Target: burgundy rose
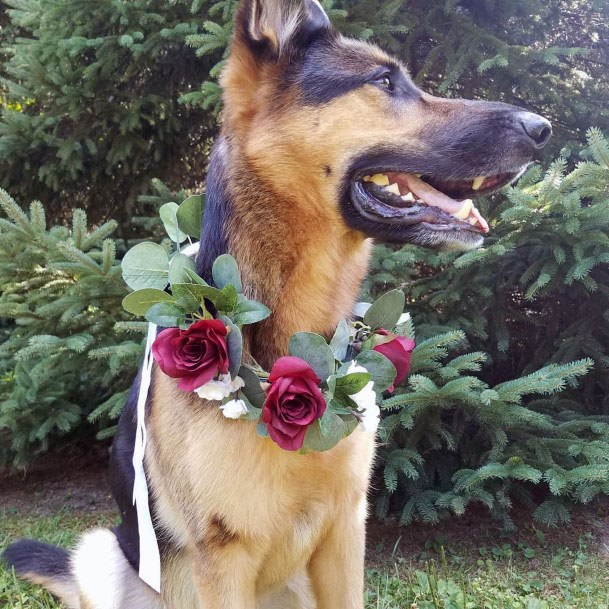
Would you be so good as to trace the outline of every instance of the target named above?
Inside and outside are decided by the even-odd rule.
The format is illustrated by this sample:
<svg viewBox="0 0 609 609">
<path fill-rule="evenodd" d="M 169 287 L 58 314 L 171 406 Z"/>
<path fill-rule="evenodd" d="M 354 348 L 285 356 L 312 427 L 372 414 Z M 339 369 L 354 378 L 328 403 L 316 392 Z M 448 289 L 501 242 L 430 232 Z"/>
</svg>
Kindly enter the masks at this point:
<svg viewBox="0 0 609 609">
<path fill-rule="evenodd" d="M 152 351 L 155 359 L 164 373 L 171 377 L 180 379 L 178 387 L 185 391 L 192 391 L 204 385 L 219 374 L 227 374 L 229 365 L 226 339 L 227 331 L 225 326 L 220 320 L 210 319 L 204 319 L 193 324 L 186 330 L 171 328 L 161 331 L 152 345 Z"/>
<path fill-rule="evenodd" d="M 381 328 L 375 332 L 380 335 L 393 338 L 372 348 L 389 359 L 396 369 L 396 376 L 392 385 L 388 391 L 394 391 L 394 385 L 400 385 L 405 379 L 408 373 L 410 366 L 411 353 L 415 347 L 415 341 L 409 338 L 403 336 L 390 334 L 385 330 Z"/>
<path fill-rule="evenodd" d="M 312 368 L 302 359 L 290 356 L 284 356 L 277 360 L 273 366 L 269 378 L 270 385 L 263 408 L 262 419 L 266 424 L 270 436 L 281 448 L 292 451 L 297 450 L 302 447 L 308 426 L 323 415 L 326 409 L 326 404 L 323 396 L 318 386 L 320 382 Z"/>
</svg>

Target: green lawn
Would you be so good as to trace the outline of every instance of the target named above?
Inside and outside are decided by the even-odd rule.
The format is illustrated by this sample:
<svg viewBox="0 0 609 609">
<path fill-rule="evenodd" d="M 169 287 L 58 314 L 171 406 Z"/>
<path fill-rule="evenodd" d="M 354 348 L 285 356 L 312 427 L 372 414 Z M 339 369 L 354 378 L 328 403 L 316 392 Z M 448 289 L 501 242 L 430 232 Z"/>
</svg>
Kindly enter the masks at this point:
<svg viewBox="0 0 609 609">
<path fill-rule="evenodd" d="M 558 542 L 530 527 L 529 534 L 520 536 L 520 540 L 504 541 L 481 531 L 478 540 L 469 536 L 466 542 L 456 537 L 445 539 L 430 534 L 424 545 L 417 548 L 402 548 L 400 533 L 390 532 L 381 539 L 371 540 L 371 566 L 367 574 L 366 608 L 372 609 L 609 609 L 609 578 L 607 561 L 597 550 L 599 543 L 590 532 L 572 532 Z M 97 525 L 104 525 L 113 521 L 109 515 L 84 515 L 65 510 L 52 517 L 21 516 L 10 512 L 0 512 L 0 548 L 11 540 L 25 535 L 69 547 L 79 531 Z M 18 582 L 11 573 L 0 568 L 0 608 L 5 609 L 58 609 L 59 605 L 44 590 Z M 488 543 L 492 538 L 499 539 L 496 543 Z"/>
</svg>

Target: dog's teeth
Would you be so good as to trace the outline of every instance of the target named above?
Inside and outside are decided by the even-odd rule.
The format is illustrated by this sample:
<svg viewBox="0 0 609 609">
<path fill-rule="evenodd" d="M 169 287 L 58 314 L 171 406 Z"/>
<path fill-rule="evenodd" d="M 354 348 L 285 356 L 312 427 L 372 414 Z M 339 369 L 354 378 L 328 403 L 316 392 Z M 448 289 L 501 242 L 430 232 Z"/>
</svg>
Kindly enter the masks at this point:
<svg viewBox="0 0 609 609">
<path fill-rule="evenodd" d="M 466 199 L 468 200 L 463 201 L 460 209 L 456 212 L 452 214 L 455 218 L 462 220 L 466 220 L 470 215 L 470 213 L 473 207 L 473 203 L 470 199 Z"/>
<path fill-rule="evenodd" d="M 466 220 L 470 225 L 475 226 L 477 223 L 477 219 L 473 217 L 471 218 L 469 218 Z"/>
<path fill-rule="evenodd" d="M 401 196 L 401 199 L 406 202 L 415 202 L 415 198 L 411 191 L 409 192 L 405 195 Z"/>
<path fill-rule="evenodd" d="M 400 192 L 399 187 L 396 183 L 393 183 L 389 185 L 384 187 L 384 190 L 390 192 L 395 195 L 400 196 Z"/>
<path fill-rule="evenodd" d="M 473 180 L 472 184 L 472 188 L 475 192 L 476 191 L 481 187 L 486 177 L 482 176 L 478 176 Z"/>
<path fill-rule="evenodd" d="M 371 176 L 369 181 L 377 185 L 382 186 L 388 186 L 389 184 L 389 179 L 387 175 L 383 174 L 375 174 Z"/>
<path fill-rule="evenodd" d="M 369 182 L 371 177 L 370 175 L 367 175 L 362 178 L 362 180 L 365 182 Z"/>
</svg>

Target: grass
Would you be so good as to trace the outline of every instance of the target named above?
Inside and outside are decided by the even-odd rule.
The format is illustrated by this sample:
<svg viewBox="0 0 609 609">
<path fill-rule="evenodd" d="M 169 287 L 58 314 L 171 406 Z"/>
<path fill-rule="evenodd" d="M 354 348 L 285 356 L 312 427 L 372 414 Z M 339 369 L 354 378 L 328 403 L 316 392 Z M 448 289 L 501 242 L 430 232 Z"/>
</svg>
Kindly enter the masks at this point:
<svg viewBox="0 0 609 609">
<path fill-rule="evenodd" d="M 607 561 L 597 550 L 597 542 L 590 532 L 576 533 L 572 542 L 563 539 L 559 544 L 547 539 L 543 532 L 534 529 L 534 535 L 508 542 L 499 538 L 489 544 L 488 534 L 463 542 L 431 536 L 416 552 L 411 548 L 400 551 L 400 538 L 375 542 L 371 552 L 373 564 L 367 571 L 366 609 L 609 609 L 609 573 Z M 110 515 L 87 515 L 63 510 L 50 517 L 21 516 L 16 513 L 0 513 L 0 548 L 16 538 L 26 536 L 66 546 L 73 544 L 79 532 L 94 526 L 105 526 L 113 523 Z M 0 608 L 5 609 L 59 609 L 60 605 L 41 588 L 18 581 L 10 571 L 0 568 Z"/>
</svg>

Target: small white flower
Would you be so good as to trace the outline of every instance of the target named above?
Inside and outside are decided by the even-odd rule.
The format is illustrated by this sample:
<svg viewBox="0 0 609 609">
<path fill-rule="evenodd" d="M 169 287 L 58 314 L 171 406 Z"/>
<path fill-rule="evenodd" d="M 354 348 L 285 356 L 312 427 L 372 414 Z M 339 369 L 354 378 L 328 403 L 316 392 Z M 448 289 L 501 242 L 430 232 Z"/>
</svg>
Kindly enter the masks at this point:
<svg viewBox="0 0 609 609">
<path fill-rule="evenodd" d="M 244 415 L 248 413 L 248 409 L 244 401 L 240 399 L 233 399 L 220 407 L 224 416 L 231 419 L 237 419 Z"/>
<path fill-rule="evenodd" d="M 219 380 L 213 380 L 194 390 L 200 397 L 212 401 L 220 401 L 244 386 L 245 384 L 243 380 L 238 376 L 233 380 L 231 381 L 230 373 L 221 376 Z"/>
<path fill-rule="evenodd" d="M 376 394 L 373 388 L 374 384 L 371 379 L 358 393 L 348 396 L 358 405 L 358 410 L 363 411 L 361 414 L 360 428 L 367 432 L 376 433 L 380 419 L 380 409 L 376 402 Z M 365 368 L 352 360 L 348 369 L 347 374 L 362 372 L 368 372 Z"/>
</svg>

